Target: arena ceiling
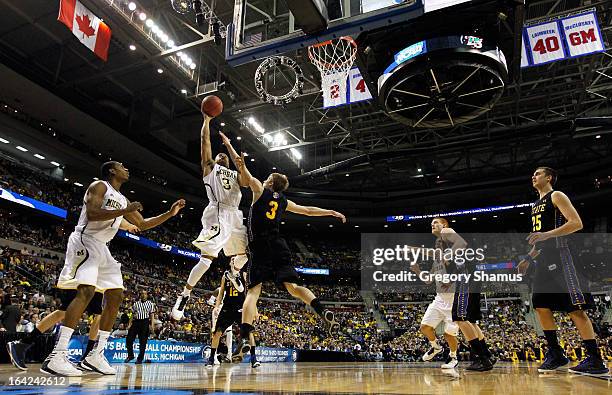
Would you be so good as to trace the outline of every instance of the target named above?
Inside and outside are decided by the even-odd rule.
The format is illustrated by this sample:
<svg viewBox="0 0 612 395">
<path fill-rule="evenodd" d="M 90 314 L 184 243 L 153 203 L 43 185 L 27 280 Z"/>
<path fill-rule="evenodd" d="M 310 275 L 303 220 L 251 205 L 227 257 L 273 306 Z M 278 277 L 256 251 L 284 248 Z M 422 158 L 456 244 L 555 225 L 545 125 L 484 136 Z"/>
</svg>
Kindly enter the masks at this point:
<svg viewBox="0 0 612 395">
<path fill-rule="evenodd" d="M 293 176 L 292 184 L 301 195 L 371 201 L 425 197 L 431 191 L 474 194 L 478 191 L 522 185 L 537 164 L 546 163 L 557 167 L 572 177 L 601 173 L 611 167 L 612 126 L 585 128 L 575 119 L 612 115 L 612 0 L 596 1 L 572 0 L 527 1 L 525 12 L 527 20 L 551 17 L 594 6 L 598 12 L 607 52 L 523 70 L 517 80 L 511 83 L 493 110 L 475 120 L 455 127 L 435 130 L 410 129 L 393 121 L 373 105 L 361 103 L 330 111 L 323 110 L 316 71 L 300 53 L 294 54 L 306 73 L 304 95 L 283 109 L 260 102 L 252 80 L 258 62 L 232 68 L 224 61 L 224 43 L 216 45 L 203 28 L 199 32 L 190 15 L 182 16 L 173 11 L 168 0 L 140 0 L 136 4 L 194 58 L 197 67 L 192 76 L 180 69 L 171 60 L 174 51 L 162 51 L 104 0 L 81 1 L 111 26 L 113 33 L 108 63 L 101 62 L 74 38 L 68 29 L 56 21 L 59 0 L 42 2 L 35 0 L 0 0 L 0 61 L 9 68 L 0 68 L 3 89 L 0 98 L 87 145 L 95 144 L 104 157 L 110 156 L 164 178 L 176 189 L 198 193 L 192 185 L 199 185 L 199 101 L 211 82 L 224 81 L 235 100 L 226 102 L 225 112 L 215 123 L 217 130 L 223 128 L 254 161 L 248 164 L 262 177 L 274 167 Z M 246 121 L 252 116 L 267 131 L 282 131 L 293 136 L 303 158 L 298 164 L 289 157 L 287 149 L 269 152 L 256 138 Z M 215 13 L 224 24 L 231 22 L 234 0 L 216 0 Z M 7 79 L 15 80 L 10 72 L 17 72 L 44 90 L 20 89 L 20 83 L 7 84 Z M 76 117 L 73 109 L 88 115 Z"/>
</svg>

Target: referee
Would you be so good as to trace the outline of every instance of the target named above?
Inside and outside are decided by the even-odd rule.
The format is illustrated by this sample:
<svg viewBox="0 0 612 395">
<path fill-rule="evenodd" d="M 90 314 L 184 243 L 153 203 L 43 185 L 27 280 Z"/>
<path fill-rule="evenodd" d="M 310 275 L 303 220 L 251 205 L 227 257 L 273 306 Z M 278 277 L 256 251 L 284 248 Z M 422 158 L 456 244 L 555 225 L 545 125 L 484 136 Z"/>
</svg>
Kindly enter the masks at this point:
<svg viewBox="0 0 612 395">
<path fill-rule="evenodd" d="M 133 304 L 132 309 L 132 316 L 129 323 L 128 332 L 126 339 L 126 344 L 128 355 L 125 361 L 127 363 L 134 359 L 133 348 L 133 344 L 136 337 L 138 335 L 140 347 L 139 354 L 135 364 L 139 364 L 143 363 L 148 337 L 153 328 L 155 304 L 148 300 L 148 294 L 144 289 L 140 294 L 140 299 Z"/>
</svg>

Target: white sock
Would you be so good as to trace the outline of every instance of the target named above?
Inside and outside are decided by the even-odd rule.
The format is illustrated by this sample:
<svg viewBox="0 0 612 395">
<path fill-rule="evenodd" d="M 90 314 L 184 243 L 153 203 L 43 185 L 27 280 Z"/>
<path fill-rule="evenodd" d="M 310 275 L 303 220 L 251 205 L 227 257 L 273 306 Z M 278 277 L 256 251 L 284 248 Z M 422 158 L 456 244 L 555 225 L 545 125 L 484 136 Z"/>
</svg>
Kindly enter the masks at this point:
<svg viewBox="0 0 612 395">
<path fill-rule="evenodd" d="M 55 347 L 55 350 L 67 350 L 69 341 L 75 329 L 64 326 L 61 326 L 59 334 L 59 337 Z"/>
<path fill-rule="evenodd" d="M 95 350 L 98 352 L 103 352 L 108 341 L 109 335 L 110 337 L 110 333 L 109 331 L 105 331 L 99 330 L 98 334 L 99 332 L 98 342 Z"/>
<path fill-rule="evenodd" d="M 190 286 L 194 287 L 197 283 L 210 267 L 212 261 L 205 257 L 201 257 L 199 261 L 192 269 L 188 278 L 187 282 Z"/>
<path fill-rule="evenodd" d="M 449 355 L 452 359 L 456 359 L 457 357 L 457 351 L 450 351 Z"/>
<path fill-rule="evenodd" d="M 233 333 L 231 330 L 227 332 L 226 337 L 226 343 L 228 350 L 228 351 L 227 355 L 231 357 L 228 357 L 231 359 L 232 352 L 233 350 Z"/>
<path fill-rule="evenodd" d="M 438 349 L 442 347 L 438 344 L 437 339 L 432 340 L 434 341 L 429 341 L 432 347 L 436 349 Z"/>
<path fill-rule="evenodd" d="M 190 296 L 192 290 L 185 287 L 184 288 L 181 294 L 183 296 Z"/>
</svg>

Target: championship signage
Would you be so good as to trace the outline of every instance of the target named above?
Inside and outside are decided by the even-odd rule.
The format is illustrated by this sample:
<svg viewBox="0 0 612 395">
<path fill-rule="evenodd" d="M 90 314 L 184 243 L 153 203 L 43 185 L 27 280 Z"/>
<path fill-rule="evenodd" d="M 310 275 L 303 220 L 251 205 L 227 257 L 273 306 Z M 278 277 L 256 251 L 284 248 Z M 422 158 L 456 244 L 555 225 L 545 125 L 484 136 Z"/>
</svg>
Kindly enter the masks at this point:
<svg viewBox="0 0 612 395">
<path fill-rule="evenodd" d="M 210 347 L 203 344 L 171 341 L 155 340 L 148 340 L 144 357 L 154 363 L 190 363 L 195 362 L 202 363 L 206 361 L 210 354 Z M 256 357 L 261 362 L 295 362 L 297 359 L 297 350 L 285 348 L 256 347 Z M 110 363 L 123 363 L 128 356 L 126 345 L 125 338 L 110 338 L 105 348 L 104 355 Z M 87 345 L 88 337 L 84 336 L 76 336 L 70 339 L 68 347 L 68 354 L 70 359 L 75 362 L 80 360 Z M 139 343 L 135 341 L 133 350 L 135 357 L 139 352 Z M 246 355 L 243 362 L 250 362 L 250 355 Z"/>
</svg>

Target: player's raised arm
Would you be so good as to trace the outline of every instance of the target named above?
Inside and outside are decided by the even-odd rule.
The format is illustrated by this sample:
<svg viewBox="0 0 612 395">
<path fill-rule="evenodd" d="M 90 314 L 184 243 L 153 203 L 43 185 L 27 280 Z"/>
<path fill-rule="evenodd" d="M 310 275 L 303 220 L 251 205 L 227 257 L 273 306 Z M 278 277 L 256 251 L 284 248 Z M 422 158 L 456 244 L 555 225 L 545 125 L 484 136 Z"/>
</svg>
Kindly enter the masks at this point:
<svg viewBox="0 0 612 395">
<path fill-rule="evenodd" d="M 263 185 L 257 178 L 253 177 L 247 167 L 246 167 L 244 154 L 243 152 L 240 156 L 236 156 L 233 160 L 235 165 L 239 172 L 239 183 L 241 186 L 244 185 L 248 187 L 252 190 L 253 194 L 253 202 L 257 201 L 263 192 Z"/>
<path fill-rule="evenodd" d="M 307 216 L 332 216 L 340 219 L 344 224 L 346 221 L 346 217 L 342 214 L 338 212 L 333 210 L 323 209 L 318 207 L 308 206 L 302 206 L 296 204 L 290 200 L 288 200 L 287 211 Z"/>
<path fill-rule="evenodd" d="M 205 176 L 209 175 L 212 171 L 214 164 L 212 153 L 210 137 L 210 121 L 213 119 L 207 115 L 204 115 L 204 122 L 201 131 L 201 164 L 204 177 Z"/>
<path fill-rule="evenodd" d="M 117 210 L 109 210 L 102 208 L 104 198 L 107 188 L 104 182 L 96 181 L 90 185 L 87 191 L 85 204 L 87 209 L 87 219 L 90 221 L 103 221 L 110 220 L 142 210 L 142 205 L 138 202 L 131 202 L 125 209 Z"/>
<path fill-rule="evenodd" d="M 173 203 L 170 209 L 166 212 L 155 217 L 144 219 L 142 215 L 138 212 L 134 212 L 126 215 L 127 220 L 137 226 L 141 230 L 147 230 L 157 226 L 165 222 L 169 219 L 177 215 L 179 211 L 185 207 L 185 199 L 180 199 Z"/>
<path fill-rule="evenodd" d="M 236 151 L 232 145 L 230 140 L 223 132 L 219 132 L 223 144 L 227 149 L 230 157 L 239 174 L 243 173 L 242 172 L 238 165 L 237 160 L 241 158 L 241 157 Z M 239 175 L 238 182 L 241 187 L 249 187 L 249 183 L 244 178 Z"/>
</svg>

